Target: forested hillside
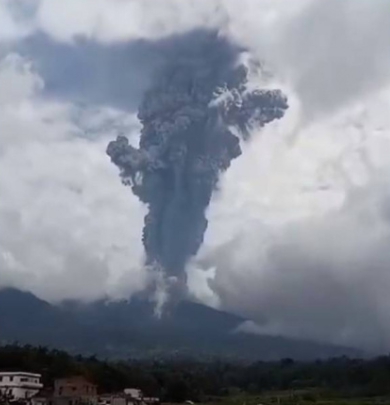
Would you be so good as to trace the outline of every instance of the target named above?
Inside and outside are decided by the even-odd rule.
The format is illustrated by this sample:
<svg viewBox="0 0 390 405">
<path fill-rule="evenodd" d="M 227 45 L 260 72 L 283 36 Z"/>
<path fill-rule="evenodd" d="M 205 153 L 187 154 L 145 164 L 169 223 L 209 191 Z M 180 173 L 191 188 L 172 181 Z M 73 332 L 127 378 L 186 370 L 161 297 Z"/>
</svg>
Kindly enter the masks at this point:
<svg viewBox="0 0 390 405">
<path fill-rule="evenodd" d="M 286 359 L 279 362 L 256 362 L 252 364 L 223 362 L 219 361 L 208 362 L 184 361 L 128 361 L 110 362 L 91 357 L 72 356 L 64 352 L 40 347 L 10 345 L 0 347 L 0 370 L 22 370 L 42 373 L 45 385 L 50 386 L 55 378 L 75 374 L 85 375 L 97 383 L 101 392 L 117 392 L 127 387 L 140 387 L 147 395 L 156 395 L 167 401 L 182 401 L 186 399 L 197 401 L 205 401 L 210 398 L 228 396 L 233 393 L 242 392 L 256 394 L 268 391 L 314 389 L 346 396 L 374 396 L 390 394 L 390 356 L 367 360 L 353 360 L 345 357 L 307 363 Z"/>
</svg>

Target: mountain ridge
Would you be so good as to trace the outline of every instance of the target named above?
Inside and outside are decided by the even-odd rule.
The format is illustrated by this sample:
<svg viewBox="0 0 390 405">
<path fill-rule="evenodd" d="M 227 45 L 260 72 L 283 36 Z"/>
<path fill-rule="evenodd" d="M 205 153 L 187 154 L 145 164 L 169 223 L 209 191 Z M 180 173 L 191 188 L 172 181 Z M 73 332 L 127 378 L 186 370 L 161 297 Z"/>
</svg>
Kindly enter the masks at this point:
<svg viewBox="0 0 390 405">
<path fill-rule="evenodd" d="M 74 302 L 66 302 L 60 305 L 53 305 L 29 293 L 14 289 L 2 289 L 0 293 L 0 342 L 7 343 L 17 342 L 24 344 L 43 345 L 65 350 L 72 353 L 121 359 L 128 358 L 162 357 L 166 358 L 179 357 L 216 358 L 250 360 L 277 360 L 288 357 L 300 360 L 309 360 L 346 355 L 358 358 L 362 354 L 355 349 L 288 338 L 246 334 L 234 332 L 246 320 L 238 316 L 210 308 L 201 304 L 185 301 L 178 304 L 167 318 L 157 319 L 153 314 L 153 303 L 136 298 L 129 301 L 106 302 L 102 300 L 89 304 Z"/>
</svg>

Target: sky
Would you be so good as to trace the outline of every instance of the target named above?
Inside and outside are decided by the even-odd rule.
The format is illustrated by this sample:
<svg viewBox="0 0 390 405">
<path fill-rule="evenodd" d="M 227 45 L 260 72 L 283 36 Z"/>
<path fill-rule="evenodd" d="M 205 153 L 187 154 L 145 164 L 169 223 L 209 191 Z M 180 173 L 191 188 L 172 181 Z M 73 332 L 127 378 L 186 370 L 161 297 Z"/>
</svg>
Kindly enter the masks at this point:
<svg viewBox="0 0 390 405">
<path fill-rule="evenodd" d="M 284 118 L 267 126 L 243 147 L 244 153 L 224 175 L 208 211 L 209 227 L 201 250 L 188 266 L 188 284 L 194 298 L 211 306 L 227 310 L 253 320 L 241 327 L 247 332 L 282 335 L 348 345 L 381 352 L 390 350 L 390 249 L 390 163 L 387 153 L 390 143 L 390 0 L 81 0 L 0 0 L 0 287 L 22 288 L 54 303 L 66 299 L 128 298 L 147 287 L 151 275 L 144 267 L 141 237 L 145 208 L 121 182 L 116 169 L 105 154 L 106 143 L 123 133 L 136 144 L 140 127 L 135 112 L 156 68 L 163 61 L 166 50 L 188 30 L 217 29 L 233 42 L 248 48 L 252 56 L 263 63 L 263 75 L 252 77 L 253 85 L 275 85 L 288 95 L 290 107 Z"/>
</svg>

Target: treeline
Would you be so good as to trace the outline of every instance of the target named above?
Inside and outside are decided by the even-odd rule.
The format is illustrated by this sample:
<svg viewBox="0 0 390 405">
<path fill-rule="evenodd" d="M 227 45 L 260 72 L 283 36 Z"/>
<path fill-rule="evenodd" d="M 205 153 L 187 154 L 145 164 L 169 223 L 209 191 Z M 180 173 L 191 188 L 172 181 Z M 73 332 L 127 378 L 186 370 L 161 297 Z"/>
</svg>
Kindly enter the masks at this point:
<svg viewBox="0 0 390 405">
<path fill-rule="evenodd" d="M 251 364 L 228 363 L 220 361 L 208 362 L 199 362 L 192 360 L 168 361 L 107 361 L 92 357 L 72 356 L 63 351 L 53 350 L 43 347 L 10 345 L 0 347 L 0 371 L 28 371 L 42 373 L 45 386 L 52 386 L 54 379 L 70 375 L 83 375 L 91 379 L 98 385 L 101 392 L 120 392 L 126 387 L 140 387 L 148 396 L 158 396 L 166 401 L 181 402 L 185 400 L 204 401 L 211 397 L 220 397 L 242 392 L 254 394 L 275 390 L 295 390 L 311 388 L 351 396 L 373 396 L 390 394 L 390 356 L 385 356 L 370 360 L 357 360 L 345 358 L 338 358 L 308 363 L 298 362 L 288 359 L 277 362 L 258 362 Z"/>
</svg>

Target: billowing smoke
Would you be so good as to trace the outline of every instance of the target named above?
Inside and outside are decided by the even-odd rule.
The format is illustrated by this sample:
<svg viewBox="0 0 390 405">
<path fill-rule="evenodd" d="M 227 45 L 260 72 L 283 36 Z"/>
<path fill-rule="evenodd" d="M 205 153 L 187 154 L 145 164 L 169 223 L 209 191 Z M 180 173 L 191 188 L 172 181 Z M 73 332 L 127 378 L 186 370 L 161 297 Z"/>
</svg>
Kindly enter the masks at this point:
<svg viewBox="0 0 390 405">
<path fill-rule="evenodd" d="M 215 33 L 204 33 L 196 36 L 196 40 L 178 50 L 174 57 L 160 69 L 151 88 L 147 91 L 139 108 L 138 117 L 142 125 L 139 148 L 132 147 L 126 137 L 120 136 L 108 145 L 107 152 L 113 163 L 119 167 L 123 184 L 131 186 L 133 192 L 149 209 L 144 221 L 143 238 L 147 265 L 162 271 L 167 276 L 179 281 L 179 285 L 184 286 L 185 266 L 190 257 L 197 253 L 202 243 L 207 226 L 206 211 L 214 191 L 217 187 L 220 174 L 228 169 L 232 160 L 241 155 L 240 140 L 249 138 L 251 128 L 264 126 L 268 122 L 281 118 L 288 106 L 285 96 L 278 90 L 248 90 L 248 68 L 238 60 L 244 51 Z"/>
</svg>

